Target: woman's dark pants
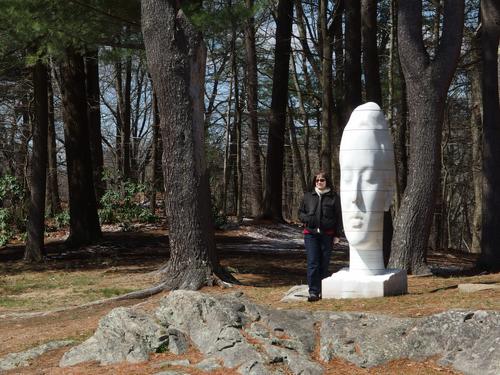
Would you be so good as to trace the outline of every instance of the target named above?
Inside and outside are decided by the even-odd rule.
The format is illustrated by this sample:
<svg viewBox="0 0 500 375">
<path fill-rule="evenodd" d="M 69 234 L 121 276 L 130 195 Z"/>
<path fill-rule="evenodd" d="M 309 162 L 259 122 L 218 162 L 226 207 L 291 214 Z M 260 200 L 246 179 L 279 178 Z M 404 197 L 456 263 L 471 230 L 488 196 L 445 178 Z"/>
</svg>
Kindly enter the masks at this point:
<svg viewBox="0 0 500 375">
<path fill-rule="evenodd" d="M 332 250 L 332 246 L 333 236 L 324 234 L 319 234 L 315 233 L 313 234 L 305 234 L 304 238 L 307 255 L 307 278 L 309 289 L 309 294 L 319 296 L 321 295 L 321 280 L 329 276 L 328 268 Z"/>
</svg>

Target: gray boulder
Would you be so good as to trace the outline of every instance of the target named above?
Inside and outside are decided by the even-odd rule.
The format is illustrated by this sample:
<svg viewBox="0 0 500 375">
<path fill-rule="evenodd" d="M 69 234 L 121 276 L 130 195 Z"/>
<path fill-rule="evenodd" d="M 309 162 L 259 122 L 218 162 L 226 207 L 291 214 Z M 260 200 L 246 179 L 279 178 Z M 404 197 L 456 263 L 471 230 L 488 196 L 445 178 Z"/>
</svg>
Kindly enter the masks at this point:
<svg viewBox="0 0 500 375">
<path fill-rule="evenodd" d="M 207 372 L 215 370 L 221 368 L 221 366 L 216 359 L 212 358 L 208 358 L 201 361 L 195 365 L 195 367 L 203 371 Z"/>
<path fill-rule="evenodd" d="M 5 371 L 13 369 L 20 367 L 24 367 L 29 366 L 31 361 L 49 351 L 53 350 L 69 345 L 73 344 L 73 340 L 62 340 L 60 341 L 54 341 L 46 343 L 22 352 L 9 354 L 2 358 L 0 358 L 0 371 Z"/>
<path fill-rule="evenodd" d="M 261 355 L 245 338 L 242 333 L 243 325 L 259 318 L 258 311 L 252 309 L 250 314 L 246 313 L 246 307 L 242 300 L 235 295 L 215 296 L 189 291 L 174 291 L 160 301 L 160 306 L 156 312 L 156 317 L 161 324 L 184 332 L 190 337 L 196 348 L 206 355 L 221 360 L 225 367 L 236 368 L 250 361 L 263 362 Z"/>
<path fill-rule="evenodd" d="M 209 371 L 226 367 L 245 375 L 261 375 L 285 373 L 319 375 L 324 373 L 324 368 L 310 356 L 319 349 L 320 361 L 328 362 L 335 358 L 342 358 L 360 367 L 370 367 L 383 364 L 388 361 L 403 358 L 419 361 L 434 356 L 439 356 L 439 363 L 451 367 L 466 374 L 500 374 L 500 312 L 486 311 L 449 311 L 424 318 L 400 318 L 376 314 L 350 313 L 309 312 L 290 310 L 274 310 L 253 303 L 240 294 L 213 295 L 189 291 L 174 291 L 161 300 L 153 316 L 125 308 L 115 309 L 102 319 L 94 336 L 66 353 L 60 363 L 62 367 L 86 361 L 98 361 L 103 364 L 125 361 L 135 362 L 146 360 L 151 352 L 169 351 L 179 355 L 186 352 L 191 344 L 205 356 L 204 361 L 188 367 Z"/>
<path fill-rule="evenodd" d="M 462 311 L 448 311 L 435 315 L 418 319 L 406 318 L 399 318 L 370 314 L 331 314 L 323 321 L 320 331 L 320 358 L 325 361 L 338 357 L 345 359 L 361 367 L 370 367 L 382 364 L 390 360 L 401 358 L 407 358 L 418 361 L 437 355 L 441 356 L 440 364 L 450 366 L 466 374 L 500 374 L 500 313 L 481 311 L 472 312 Z"/>
<path fill-rule="evenodd" d="M 127 308 L 122 307 L 114 309 L 107 315 L 100 320 L 98 327 L 94 335 L 84 342 L 64 354 L 60 362 L 61 367 L 71 366 L 86 361 L 97 361 L 103 365 L 125 361 L 132 362 L 139 362 L 148 360 L 150 353 L 154 352 L 162 345 L 168 345 L 168 341 L 169 336 L 165 328 L 161 326 L 150 316 L 140 312 Z"/>
<path fill-rule="evenodd" d="M 336 313 L 327 315 L 322 321 L 320 331 L 320 358 L 324 361 L 329 361 L 336 357 L 342 358 L 361 367 L 369 367 L 379 365 L 392 359 L 404 358 L 405 354 L 401 344 L 401 338 L 410 325 L 410 320 L 379 315 L 356 313 Z"/>
</svg>

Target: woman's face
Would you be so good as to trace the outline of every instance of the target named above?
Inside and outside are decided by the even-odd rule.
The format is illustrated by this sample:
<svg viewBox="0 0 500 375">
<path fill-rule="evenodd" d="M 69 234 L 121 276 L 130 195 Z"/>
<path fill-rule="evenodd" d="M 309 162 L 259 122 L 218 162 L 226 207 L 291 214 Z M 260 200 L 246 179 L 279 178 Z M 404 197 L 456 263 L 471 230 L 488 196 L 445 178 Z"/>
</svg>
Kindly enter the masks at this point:
<svg viewBox="0 0 500 375">
<path fill-rule="evenodd" d="M 320 174 L 315 177 L 315 185 L 318 189 L 322 190 L 326 188 L 327 186 L 326 180 L 324 175 Z"/>
</svg>

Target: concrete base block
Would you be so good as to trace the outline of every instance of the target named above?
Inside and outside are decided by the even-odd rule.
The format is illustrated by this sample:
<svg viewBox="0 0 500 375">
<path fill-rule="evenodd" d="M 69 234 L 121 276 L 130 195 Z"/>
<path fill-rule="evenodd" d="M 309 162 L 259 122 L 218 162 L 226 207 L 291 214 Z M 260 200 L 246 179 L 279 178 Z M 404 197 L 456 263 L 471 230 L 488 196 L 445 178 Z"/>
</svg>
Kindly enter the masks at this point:
<svg viewBox="0 0 500 375">
<path fill-rule="evenodd" d="M 365 275 L 357 273 L 351 273 L 348 268 L 345 268 L 322 280 L 322 299 L 333 298 L 337 299 L 346 298 L 370 298 L 396 295 L 407 294 L 407 276 L 406 271 L 397 269 L 387 269 L 383 274 L 375 275 Z"/>
</svg>

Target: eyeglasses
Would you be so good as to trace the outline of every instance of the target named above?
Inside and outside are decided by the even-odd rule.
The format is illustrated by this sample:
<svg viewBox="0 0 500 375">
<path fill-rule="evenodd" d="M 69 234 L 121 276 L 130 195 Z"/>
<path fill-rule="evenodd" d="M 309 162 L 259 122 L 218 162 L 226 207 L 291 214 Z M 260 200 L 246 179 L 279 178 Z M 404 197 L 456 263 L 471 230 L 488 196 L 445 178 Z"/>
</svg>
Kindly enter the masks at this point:
<svg viewBox="0 0 500 375">
<path fill-rule="evenodd" d="M 324 182 L 327 180 L 323 178 L 319 178 L 315 180 L 317 181 L 315 182 Z"/>
</svg>

